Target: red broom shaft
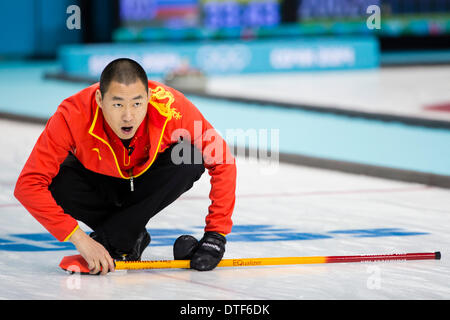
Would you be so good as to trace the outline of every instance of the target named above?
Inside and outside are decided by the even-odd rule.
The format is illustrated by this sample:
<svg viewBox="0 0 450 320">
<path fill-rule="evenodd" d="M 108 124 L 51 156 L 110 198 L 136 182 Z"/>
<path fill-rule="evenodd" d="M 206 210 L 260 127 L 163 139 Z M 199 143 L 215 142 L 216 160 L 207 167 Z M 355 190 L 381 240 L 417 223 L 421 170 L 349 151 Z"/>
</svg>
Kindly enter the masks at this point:
<svg viewBox="0 0 450 320">
<path fill-rule="evenodd" d="M 334 263 L 357 262 L 383 261 L 400 260 L 422 260 L 433 259 L 440 260 L 441 256 L 440 252 L 436 252 L 432 253 L 414 253 L 398 254 L 376 255 L 369 255 L 347 256 L 326 256 L 326 263 Z"/>
</svg>

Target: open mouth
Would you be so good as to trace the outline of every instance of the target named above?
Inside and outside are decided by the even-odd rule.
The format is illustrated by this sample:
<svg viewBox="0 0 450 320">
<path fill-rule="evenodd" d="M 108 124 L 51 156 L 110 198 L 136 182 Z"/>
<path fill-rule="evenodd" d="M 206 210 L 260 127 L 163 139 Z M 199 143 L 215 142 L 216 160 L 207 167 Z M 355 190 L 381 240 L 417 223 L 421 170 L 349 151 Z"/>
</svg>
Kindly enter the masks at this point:
<svg viewBox="0 0 450 320">
<path fill-rule="evenodd" d="M 121 129 L 122 133 L 126 134 L 130 134 L 132 131 L 133 127 L 132 126 L 130 127 L 121 127 Z"/>
</svg>

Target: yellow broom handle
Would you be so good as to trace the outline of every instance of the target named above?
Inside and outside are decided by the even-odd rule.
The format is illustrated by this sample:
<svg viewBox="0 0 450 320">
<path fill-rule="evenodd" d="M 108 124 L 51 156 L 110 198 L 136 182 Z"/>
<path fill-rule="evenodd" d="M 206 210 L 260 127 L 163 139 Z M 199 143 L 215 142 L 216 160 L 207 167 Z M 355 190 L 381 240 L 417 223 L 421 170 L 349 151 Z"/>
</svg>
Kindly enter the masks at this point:
<svg viewBox="0 0 450 320">
<path fill-rule="evenodd" d="M 278 258 L 256 258 L 234 259 L 224 259 L 219 263 L 217 267 L 231 267 L 254 266 L 277 265 L 306 264 L 325 263 L 326 257 L 282 257 Z M 128 262 L 124 261 L 116 261 L 116 269 L 119 270 L 142 269 L 154 269 L 177 268 L 190 268 L 190 260 L 153 260 L 151 261 L 132 261 Z"/>
</svg>

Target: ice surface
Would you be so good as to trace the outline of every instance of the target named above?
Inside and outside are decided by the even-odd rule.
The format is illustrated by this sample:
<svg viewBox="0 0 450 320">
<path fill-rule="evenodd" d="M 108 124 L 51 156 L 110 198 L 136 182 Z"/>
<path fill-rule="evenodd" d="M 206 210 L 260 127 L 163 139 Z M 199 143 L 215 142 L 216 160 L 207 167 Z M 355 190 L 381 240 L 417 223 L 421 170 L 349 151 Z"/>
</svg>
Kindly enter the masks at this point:
<svg viewBox="0 0 450 320">
<path fill-rule="evenodd" d="M 450 80 L 450 66 L 439 66 L 422 66 L 402 68 L 384 68 L 368 70 L 337 71 L 323 72 L 299 72 L 264 74 L 265 75 L 255 74 L 224 76 L 213 77 L 208 83 L 208 92 L 221 95 L 240 96 L 244 93 L 244 97 L 256 99 L 320 107 L 328 107 L 374 113 L 378 113 L 438 120 L 450 121 L 450 112 L 430 111 L 424 108 L 434 105 L 444 104 L 450 102 L 450 92 L 447 87 Z"/>
<path fill-rule="evenodd" d="M 442 251 L 442 260 L 253 267 L 219 268 L 209 272 L 181 270 L 118 271 L 105 276 L 69 275 L 57 267 L 63 256 L 77 253 L 73 247 L 66 248 L 52 238 L 12 196 L 15 181 L 43 126 L 0 120 L 0 149 L 2 153 L 0 159 L 0 299 L 274 299 L 450 299 L 449 229 L 450 225 L 450 190 L 291 165 L 281 164 L 269 173 L 264 168 L 264 164 L 251 159 L 237 158 L 238 176 L 236 208 L 233 218 L 235 227 L 229 236 L 225 258 L 346 255 Z M 144 259 L 172 259 L 171 241 L 183 232 L 201 236 L 208 204 L 209 177 L 206 173 L 190 191 L 152 219 L 147 226 L 153 236 L 152 244 L 144 252 Z M 82 224 L 83 230 L 90 230 Z"/>
</svg>

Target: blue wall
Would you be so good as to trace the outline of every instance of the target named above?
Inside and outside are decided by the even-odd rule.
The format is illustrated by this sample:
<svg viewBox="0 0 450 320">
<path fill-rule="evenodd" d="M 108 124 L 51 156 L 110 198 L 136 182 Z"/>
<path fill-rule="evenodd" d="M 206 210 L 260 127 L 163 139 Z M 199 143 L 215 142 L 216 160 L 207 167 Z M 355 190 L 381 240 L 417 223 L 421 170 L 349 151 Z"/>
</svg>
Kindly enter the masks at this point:
<svg viewBox="0 0 450 320">
<path fill-rule="evenodd" d="M 267 72 L 338 70 L 377 68 L 379 64 L 379 47 L 377 38 L 366 36 L 360 37 L 310 37 L 302 39 L 290 40 L 277 39 L 269 40 L 236 41 L 194 42 L 113 44 L 75 45 L 62 46 L 59 52 L 59 57 L 63 70 L 68 74 L 78 76 L 99 76 L 104 67 L 111 61 L 120 57 L 129 57 L 139 62 L 151 76 L 163 76 L 168 72 L 179 67 L 187 60 L 192 66 L 201 70 L 207 74 L 233 74 Z"/>
<path fill-rule="evenodd" d="M 0 1 L 0 57 L 11 57 L 52 56 L 57 53 L 58 48 L 61 44 L 78 43 L 82 41 L 82 30 L 69 30 L 66 26 L 66 21 L 69 16 L 66 12 L 68 6 L 73 5 L 79 5 L 80 0 L 16 0 L 12 1 Z"/>
</svg>

